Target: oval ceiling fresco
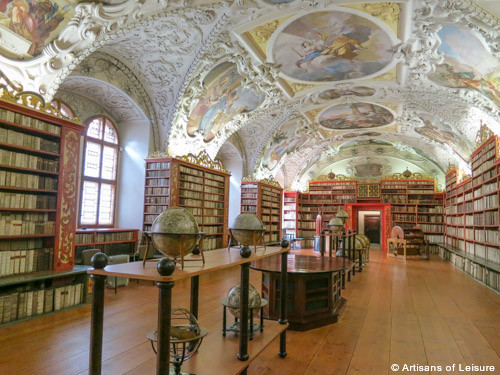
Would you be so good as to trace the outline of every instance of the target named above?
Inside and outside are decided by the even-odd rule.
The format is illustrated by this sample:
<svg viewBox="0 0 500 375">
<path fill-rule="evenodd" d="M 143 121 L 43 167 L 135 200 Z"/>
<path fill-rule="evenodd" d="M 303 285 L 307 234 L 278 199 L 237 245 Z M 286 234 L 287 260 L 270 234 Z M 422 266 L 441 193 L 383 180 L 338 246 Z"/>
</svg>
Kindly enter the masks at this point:
<svg viewBox="0 0 500 375">
<path fill-rule="evenodd" d="M 273 48 L 273 56 L 276 63 L 281 65 L 282 72 L 291 78 L 303 81 L 316 82 L 342 81 L 371 75 L 381 70 L 389 64 L 392 58 L 392 44 L 388 34 L 373 22 L 363 17 L 351 13 L 338 11 L 321 11 L 307 14 L 291 22 L 277 35 Z"/>
<path fill-rule="evenodd" d="M 74 8 L 80 1 L 50 0 L 42 0 L 38 1 L 28 0 L 4 0 L 0 2 L 0 52 L 6 57 L 18 59 L 29 59 L 39 55 L 45 46 L 55 39 L 68 22 L 74 16 Z"/>
<path fill-rule="evenodd" d="M 240 113 L 249 112 L 255 109 L 263 102 L 265 95 L 258 90 L 254 85 L 247 87 L 240 84 L 243 78 L 237 71 L 237 67 L 233 63 L 225 62 L 212 69 L 205 77 L 203 81 L 203 94 L 194 107 L 190 114 L 187 126 L 187 131 L 190 136 L 194 136 L 197 133 L 201 133 L 205 142 L 211 141 L 222 127 Z"/>
<path fill-rule="evenodd" d="M 319 118 L 319 122 L 321 126 L 329 130 L 347 130 L 373 128 L 390 124 L 394 119 L 393 115 L 387 108 L 371 103 L 357 102 L 332 106 L 322 112 Z"/>
<path fill-rule="evenodd" d="M 493 101 L 500 108 L 500 62 L 488 52 L 479 39 L 469 31 L 453 25 L 444 25 L 438 33 L 441 44 L 437 50 L 444 54 L 444 62 L 436 66 L 435 72 L 429 75 L 429 78 L 435 82 L 444 86 L 454 88 L 466 88 L 477 91 L 481 93 Z"/>
<path fill-rule="evenodd" d="M 356 87 L 343 89 L 332 89 L 323 91 L 319 94 L 319 98 L 325 100 L 332 100 L 337 99 L 343 96 L 352 96 L 365 97 L 374 95 L 376 91 L 374 88 L 363 86 Z"/>
<path fill-rule="evenodd" d="M 308 139 L 308 135 L 296 136 L 297 124 L 294 122 L 290 122 L 279 129 L 272 138 L 267 143 L 263 157 L 261 162 L 262 166 L 272 170 L 278 165 L 282 157 L 294 151 L 303 145 Z"/>
</svg>

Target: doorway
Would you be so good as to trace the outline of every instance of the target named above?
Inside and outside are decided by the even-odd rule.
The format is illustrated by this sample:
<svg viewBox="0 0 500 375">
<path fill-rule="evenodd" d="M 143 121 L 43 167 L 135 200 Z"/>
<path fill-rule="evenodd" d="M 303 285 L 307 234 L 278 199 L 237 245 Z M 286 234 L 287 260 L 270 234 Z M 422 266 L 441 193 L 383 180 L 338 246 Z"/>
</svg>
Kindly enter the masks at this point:
<svg viewBox="0 0 500 375">
<path fill-rule="evenodd" d="M 364 226 L 364 234 L 370 239 L 370 243 L 379 244 L 380 244 L 380 215 L 365 215 Z"/>
<path fill-rule="evenodd" d="M 367 210 L 365 211 L 358 211 L 358 233 L 366 235 L 369 239 L 371 244 L 381 244 L 381 210 Z"/>
</svg>

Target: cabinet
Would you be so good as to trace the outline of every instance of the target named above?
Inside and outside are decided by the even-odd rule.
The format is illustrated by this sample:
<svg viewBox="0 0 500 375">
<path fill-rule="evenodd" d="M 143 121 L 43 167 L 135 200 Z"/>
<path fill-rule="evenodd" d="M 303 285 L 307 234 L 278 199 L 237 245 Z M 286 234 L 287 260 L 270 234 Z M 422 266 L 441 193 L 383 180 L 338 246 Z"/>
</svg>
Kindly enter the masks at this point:
<svg viewBox="0 0 500 375">
<path fill-rule="evenodd" d="M 276 181 L 265 180 L 263 181 L 243 181 L 241 187 L 241 212 L 251 212 L 256 214 L 261 220 L 266 230 L 264 237 L 265 243 L 277 243 L 281 240 L 282 194 L 283 190 Z"/>
<path fill-rule="evenodd" d="M 205 153 L 197 156 L 190 155 L 177 158 L 146 158 L 146 168 L 143 231 L 149 231 L 155 218 L 168 207 L 173 206 L 185 207 L 191 210 L 199 225 L 200 231 L 206 233 L 203 244 L 205 251 L 227 246 L 227 239 L 229 191 L 229 174 L 219 161 L 211 161 Z"/>
<path fill-rule="evenodd" d="M 81 126 L 77 120 L 64 117 L 51 107 L 45 105 L 42 99 L 30 93 L 17 93 L 16 98 L 12 97 L 7 86 L 3 86 L 1 91 L 0 108 L 0 301 L 1 321 L 5 323 L 81 303 L 84 299 L 81 285 L 87 281 L 75 279 L 74 262 L 74 246 L 76 219 L 76 206 Z M 56 305 L 54 295 L 62 294 Z M 60 281 L 63 289 L 55 289 Z M 62 301 L 60 306 L 61 298 L 70 295 Z"/>
<path fill-rule="evenodd" d="M 298 226 L 297 217 L 298 192 L 292 191 L 283 191 L 283 197 L 282 226 L 285 231 L 286 236 L 293 239 L 297 237 L 297 230 Z"/>
<path fill-rule="evenodd" d="M 123 254 L 131 256 L 136 253 L 138 241 L 138 229 L 128 229 L 104 228 L 102 229 L 80 229 L 76 231 L 75 240 L 75 263 L 81 263 L 81 254 L 84 249 L 97 249 L 109 256 Z"/>
</svg>

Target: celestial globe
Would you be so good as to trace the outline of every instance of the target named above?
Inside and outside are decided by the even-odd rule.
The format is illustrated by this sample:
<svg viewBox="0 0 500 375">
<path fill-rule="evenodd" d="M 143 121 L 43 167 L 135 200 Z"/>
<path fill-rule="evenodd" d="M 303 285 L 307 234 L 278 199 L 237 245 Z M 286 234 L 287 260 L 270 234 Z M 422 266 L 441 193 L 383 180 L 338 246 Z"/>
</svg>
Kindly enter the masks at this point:
<svg viewBox="0 0 500 375">
<path fill-rule="evenodd" d="M 199 228 L 196 220 L 190 210 L 182 207 L 170 207 L 157 216 L 152 225 L 151 231 L 153 243 L 158 250 L 165 255 L 172 257 L 179 257 L 181 254 L 186 255 L 190 253 L 197 244 Z"/>
<path fill-rule="evenodd" d="M 332 233 L 337 234 L 341 234 L 344 226 L 344 223 L 341 218 L 335 217 L 329 221 L 329 227 Z"/>
</svg>

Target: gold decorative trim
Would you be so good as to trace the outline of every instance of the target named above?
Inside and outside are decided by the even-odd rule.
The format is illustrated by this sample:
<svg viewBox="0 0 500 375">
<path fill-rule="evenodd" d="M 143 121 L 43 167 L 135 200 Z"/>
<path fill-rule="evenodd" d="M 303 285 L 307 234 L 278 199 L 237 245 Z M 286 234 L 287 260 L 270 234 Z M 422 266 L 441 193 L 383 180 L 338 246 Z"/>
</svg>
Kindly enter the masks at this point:
<svg viewBox="0 0 500 375">
<path fill-rule="evenodd" d="M 447 175 L 451 172 L 455 170 L 458 170 L 458 168 L 456 164 L 449 162 L 446 172 L 446 176 Z"/>
<path fill-rule="evenodd" d="M 475 142 L 475 150 L 476 150 L 482 146 L 485 142 L 493 136 L 495 135 L 483 122 L 481 119 L 481 125 L 479 130 L 476 135 Z"/>
<path fill-rule="evenodd" d="M 349 177 L 345 175 L 341 174 L 336 174 L 332 172 L 331 172 L 327 175 L 320 175 L 315 177 L 308 182 L 325 181 L 338 181 L 355 180 L 355 178 Z"/>
<path fill-rule="evenodd" d="M 189 163 L 212 169 L 225 173 L 231 173 L 223 167 L 221 160 L 216 159 L 212 160 L 205 150 L 203 150 L 196 156 L 190 153 L 187 155 L 176 157 L 180 160 Z"/>
<path fill-rule="evenodd" d="M 275 180 L 274 177 L 271 176 L 271 177 L 259 180 L 252 176 L 245 176 L 247 177 L 243 177 L 241 181 L 244 182 L 251 182 L 258 183 L 258 182 L 277 187 L 281 189 L 283 189 L 282 188 L 278 181 Z"/>
<path fill-rule="evenodd" d="M 18 105 L 50 115 L 70 121 L 81 125 L 81 121 L 76 117 L 69 117 L 63 114 L 57 109 L 52 106 L 51 103 L 46 103 L 43 97 L 39 93 L 28 91 L 23 91 L 22 85 L 17 85 L 10 81 L 6 75 L 0 70 L 0 99 L 6 102 Z"/>
</svg>

